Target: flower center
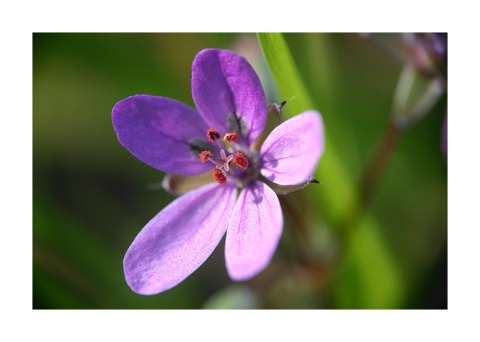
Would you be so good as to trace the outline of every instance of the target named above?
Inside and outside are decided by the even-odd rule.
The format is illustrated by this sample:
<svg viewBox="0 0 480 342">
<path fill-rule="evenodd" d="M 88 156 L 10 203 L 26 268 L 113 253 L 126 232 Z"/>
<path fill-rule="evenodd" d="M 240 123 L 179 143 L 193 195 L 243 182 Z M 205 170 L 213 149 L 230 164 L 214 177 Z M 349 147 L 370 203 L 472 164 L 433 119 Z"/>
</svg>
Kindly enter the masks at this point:
<svg viewBox="0 0 480 342">
<path fill-rule="evenodd" d="M 206 133 L 207 139 L 211 142 L 219 144 L 220 148 L 219 157 L 215 157 L 212 151 L 204 150 L 198 155 L 203 163 L 210 161 L 216 166 L 211 172 L 215 181 L 221 184 L 225 183 L 227 180 L 227 176 L 236 177 L 240 177 L 243 175 L 241 170 L 246 170 L 250 163 L 246 156 L 237 149 L 241 146 L 237 145 L 238 139 L 237 133 L 233 132 L 226 133 L 222 138 L 223 144 L 220 141 L 220 134 L 215 128 L 209 128 Z M 232 170 L 231 166 L 237 168 Z"/>
</svg>

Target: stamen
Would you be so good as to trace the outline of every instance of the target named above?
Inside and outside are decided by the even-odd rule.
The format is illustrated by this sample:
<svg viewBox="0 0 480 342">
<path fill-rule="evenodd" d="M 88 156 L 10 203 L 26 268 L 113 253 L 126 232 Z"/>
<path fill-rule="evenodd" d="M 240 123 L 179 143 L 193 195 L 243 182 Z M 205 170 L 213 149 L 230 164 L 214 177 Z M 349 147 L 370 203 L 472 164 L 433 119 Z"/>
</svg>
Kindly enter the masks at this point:
<svg viewBox="0 0 480 342">
<path fill-rule="evenodd" d="M 232 132 L 225 134 L 223 138 L 222 139 L 223 141 L 234 142 L 238 142 L 238 137 L 237 133 L 233 132 Z"/>
<path fill-rule="evenodd" d="M 234 154 L 233 161 L 238 167 L 239 167 L 243 169 L 247 168 L 249 164 L 249 163 L 248 159 L 244 156 L 242 152 L 237 152 Z"/>
<path fill-rule="evenodd" d="M 214 142 L 221 137 L 220 136 L 219 132 L 216 129 L 212 128 L 211 128 L 209 129 L 208 129 L 206 134 L 207 138 L 210 142 Z"/>
<path fill-rule="evenodd" d="M 202 163 L 205 163 L 208 159 L 209 157 L 213 157 L 213 156 L 212 152 L 205 150 L 203 151 L 199 154 L 200 160 L 201 158 Z"/>
<path fill-rule="evenodd" d="M 222 184 L 226 182 L 227 180 L 227 178 L 221 169 L 215 169 L 211 172 L 214 178 L 214 180 L 220 184 Z"/>
</svg>

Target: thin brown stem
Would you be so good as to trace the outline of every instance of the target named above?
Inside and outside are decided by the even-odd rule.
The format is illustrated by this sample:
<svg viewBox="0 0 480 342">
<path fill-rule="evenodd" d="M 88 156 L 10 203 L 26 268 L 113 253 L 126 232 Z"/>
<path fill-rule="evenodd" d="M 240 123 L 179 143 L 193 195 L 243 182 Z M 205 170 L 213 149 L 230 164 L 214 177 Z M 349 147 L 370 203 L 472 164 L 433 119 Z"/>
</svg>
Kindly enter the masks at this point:
<svg viewBox="0 0 480 342">
<path fill-rule="evenodd" d="M 402 131 L 393 121 L 390 121 L 385 128 L 382 136 L 360 180 L 359 187 L 359 196 L 362 212 L 369 206 L 380 183 L 386 168 L 398 144 Z"/>
<path fill-rule="evenodd" d="M 308 263 L 310 260 L 307 250 L 308 250 L 307 245 L 308 234 L 304 219 L 292 205 L 287 197 L 281 195 L 279 198 L 286 215 L 291 221 L 292 231 L 295 242 L 298 246 L 297 250 L 299 254 L 299 258 L 302 263 Z"/>
<path fill-rule="evenodd" d="M 395 151 L 401 137 L 403 130 L 399 126 L 395 124 L 394 120 L 390 120 L 385 127 L 368 163 L 367 164 L 359 181 L 358 190 L 358 196 L 355 201 L 356 204 L 351 206 L 347 212 L 346 219 L 339 224 L 341 232 L 344 240 L 350 236 L 350 231 L 356 227 L 373 200 L 389 162 Z"/>
</svg>

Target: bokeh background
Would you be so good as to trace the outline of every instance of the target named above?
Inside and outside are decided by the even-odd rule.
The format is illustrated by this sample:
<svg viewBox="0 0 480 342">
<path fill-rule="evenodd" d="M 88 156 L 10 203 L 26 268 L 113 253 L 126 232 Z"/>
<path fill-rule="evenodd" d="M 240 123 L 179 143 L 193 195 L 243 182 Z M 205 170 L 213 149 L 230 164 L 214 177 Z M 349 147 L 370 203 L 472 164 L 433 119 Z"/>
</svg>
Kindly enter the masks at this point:
<svg viewBox="0 0 480 342">
<path fill-rule="evenodd" d="M 170 34 L 64 34 L 34 33 L 33 41 L 33 309 L 272 308 L 276 309 L 427 308 L 447 308 L 447 170 L 446 125 L 447 110 L 446 34 L 283 34 L 284 38 L 316 109 L 322 113 L 328 138 L 324 157 L 320 161 L 316 178 L 324 184 L 312 184 L 305 189 L 281 198 L 285 219 L 284 233 L 271 265 L 251 281 L 236 283 L 228 278 L 224 264 L 222 242 L 205 264 L 176 288 L 155 296 L 141 296 L 133 293 L 125 283 L 122 264 L 124 253 L 142 227 L 174 198 L 159 186 L 164 175 L 137 160 L 118 143 L 111 122 L 111 111 L 116 102 L 133 94 L 149 94 L 170 97 L 194 106 L 190 91 L 190 74 L 192 59 L 201 49 L 214 47 L 232 50 L 246 57 L 260 76 L 270 103 L 291 99 L 281 95 L 264 58 L 256 34 Z M 329 168 L 328 158 L 335 158 L 343 174 Z M 284 112 L 286 117 L 296 114 L 287 103 Z M 431 92 L 431 84 L 437 85 L 437 92 Z"/>
</svg>

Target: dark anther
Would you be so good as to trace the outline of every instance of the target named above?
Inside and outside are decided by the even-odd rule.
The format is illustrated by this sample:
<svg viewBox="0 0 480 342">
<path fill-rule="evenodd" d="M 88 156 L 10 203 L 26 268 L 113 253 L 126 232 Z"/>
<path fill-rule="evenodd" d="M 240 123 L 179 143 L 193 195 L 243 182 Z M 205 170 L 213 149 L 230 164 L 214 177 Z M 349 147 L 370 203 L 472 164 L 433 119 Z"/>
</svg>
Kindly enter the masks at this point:
<svg viewBox="0 0 480 342">
<path fill-rule="evenodd" d="M 206 134 L 207 138 L 210 142 L 214 142 L 221 137 L 219 133 L 216 129 L 211 128 L 209 129 L 208 129 Z"/>
</svg>

